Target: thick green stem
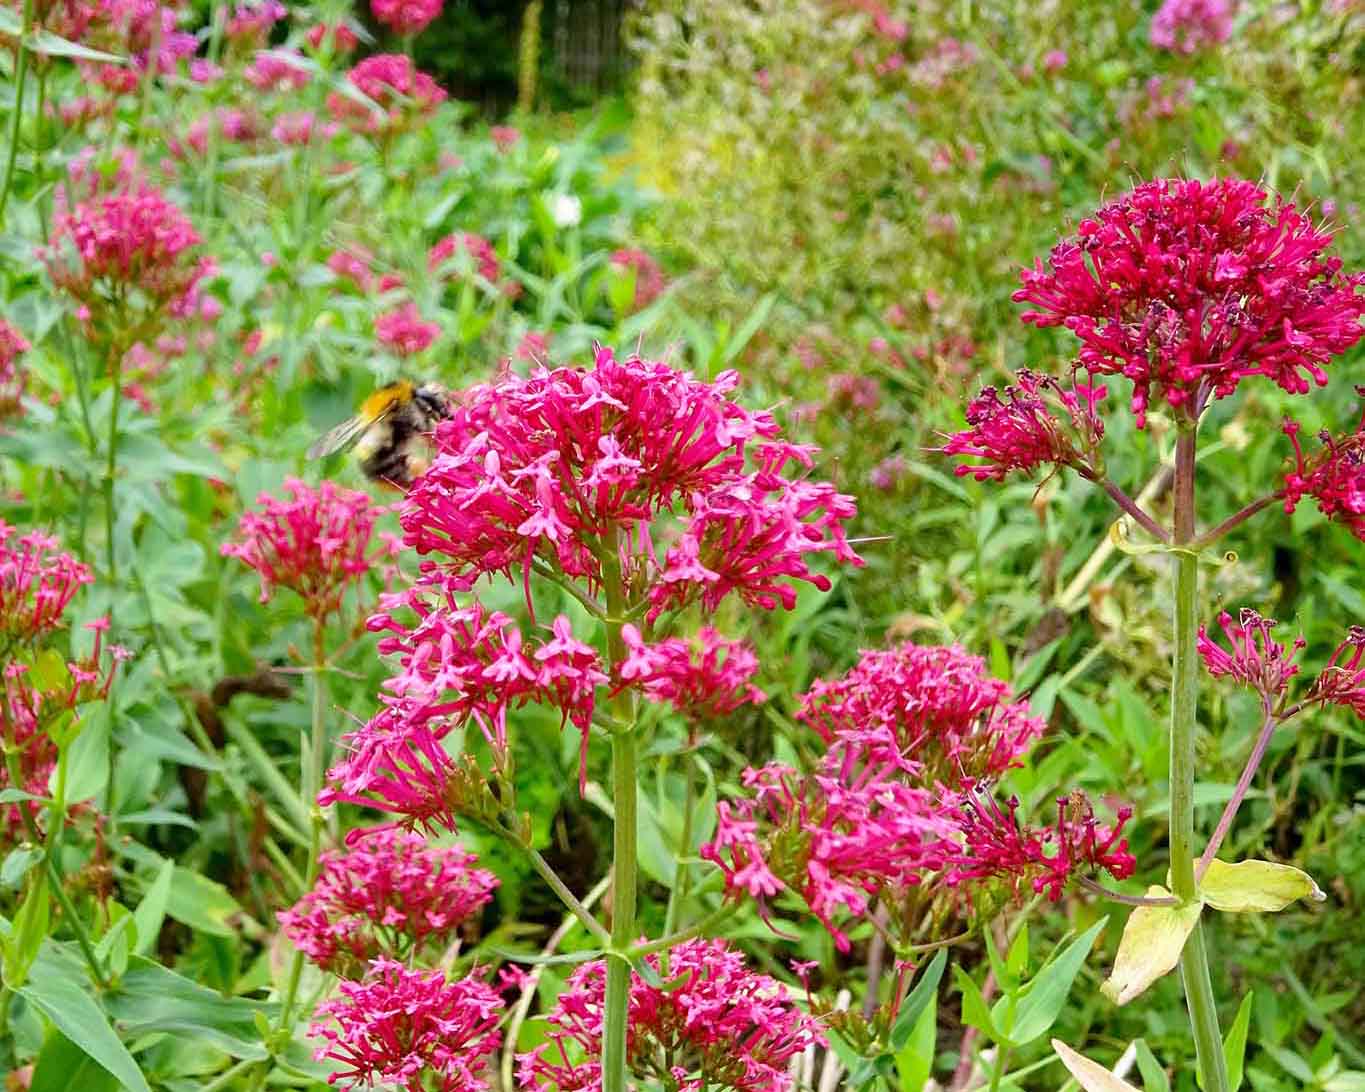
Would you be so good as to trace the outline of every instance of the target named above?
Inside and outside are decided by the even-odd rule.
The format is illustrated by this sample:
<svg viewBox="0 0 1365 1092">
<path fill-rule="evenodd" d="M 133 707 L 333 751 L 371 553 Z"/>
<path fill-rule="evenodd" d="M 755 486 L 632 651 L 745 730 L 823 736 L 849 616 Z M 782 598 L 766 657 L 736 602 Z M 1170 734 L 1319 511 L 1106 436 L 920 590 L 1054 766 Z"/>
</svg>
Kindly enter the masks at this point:
<svg viewBox="0 0 1365 1092">
<path fill-rule="evenodd" d="M 611 940 L 616 953 L 608 958 L 605 1003 L 602 1067 L 603 1092 L 626 1092 L 626 1046 L 631 968 L 621 954 L 636 941 L 636 909 L 638 858 L 637 839 L 637 756 L 636 713 L 633 695 L 626 689 L 613 700 L 611 713 L 619 726 L 612 735 L 614 834 L 612 914 Z M 614 532 L 605 543 L 604 580 L 608 616 L 606 621 L 608 654 L 613 667 L 626 659 L 626 648 L 621 634 L 628 602 L 620 562 L 620 542 Z"/>
<path fill-rule="evenodd" d="M 23 0 L 21 36 L 18 40 L 15 79 L 15 100 L 9 133 L 9 144 L 3 182 L 0 186 L 0 226 L 4 221 L 4 214 L 13 183 L 23 111 L 23 102 L 28 66 L 27 38 L 32 28 L 32 0 Z"/>
<path fill-rule="evenodd" d="M 1174 656 L 1170 750 L 1170 791 L 1169 834 L 1172 893 L 1184 903 L 1197 898 L 1194 870 L 1194 792 L 1197 697 L 1199 661 L 1196 648 L 1197 624 L 1198 559 L 1193 551 L 1181 550 L 1195 539 L 1196 422 L 1183 422 L 1177 444 L 1174 486 L 1175 603 L 1174 616 Z M 1182 953 L 1180 966 L 1199 1064 L 1203 1073 L 1205 1092 L 1228 1092 L 1228 1081 L 1202 926 L 1196 925 Z"/>
</svg>

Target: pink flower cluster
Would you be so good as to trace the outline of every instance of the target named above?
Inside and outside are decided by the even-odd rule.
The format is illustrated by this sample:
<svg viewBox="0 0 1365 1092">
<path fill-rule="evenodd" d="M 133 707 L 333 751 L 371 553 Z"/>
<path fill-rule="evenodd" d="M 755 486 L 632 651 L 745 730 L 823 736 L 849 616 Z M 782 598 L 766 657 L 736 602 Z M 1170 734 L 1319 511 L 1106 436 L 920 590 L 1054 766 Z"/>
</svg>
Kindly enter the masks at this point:
<svg viewBox="0 0 1365 1092">
<path fill-rule="evenodd" d="M 745 411 L 728 397 L 739 378 L 730 371 L 705 384 L 660 362 L 617 358 L 601 348 L 592 368 L 536 369 L 529 379 L 513 376 L 469 391 L 453 416 L 436 430 L 437 457 L 409 495 L 401 517 L 408 540 L 420 553 L 440 555 L 433 577 L 466 591 L 483 575 L 527 573 L 537 561 L 598 592 L 605 581 L 600 543 L 620 528 L 630 530 L 619 557 L 631 591 L 649 598 L 650 616 L 697 601 L 711 611 L 730 593 L 766 608 L 795 605 L 794 579 L 828 589 L 829 579 L 809 569 L 808 556 L 828 552 L 840 561 L 858 563 L 841 526 L 855 513 L 853 502 L 827 483 L 783 477 L 787 465 L 811 466 L 810 450 L 777 441 L 777 426 L 770 413 Z M 680 517 L 682 529 L 660 557 L 649 531 L 649 522 L 665 511 Z"/>
<path fill-rule="evenodd" d="M 18 784 L 12 783 L 8 772 L 0 765 L 0 788 L 18 788 L 42 797 L 47 794 L 48 777 L 57 760 L 57 744 L 47 731 L 56 716 L 105 696 L 117 664 L 128 658 L 128 651 L 116 645 L 110 648 L 110 663 L 103 663 L 102 644 L 109 619 L 100 619 L 87 625 L 95 634 L 93 650 L 82 658 L 65 661 L 65 674 L 59 678 L 50 666 L 40 674 L 30 670 L 30 664 L 48 645 L 62 625 L 64 613 L 81 588 L 94 581 L 90 568 L 60 549 L 57 539 L 39 532 L 19 534 L 17 529 L 0 519 L 0 641 L 7 652 L 0 675 L 0 745 L 15 753 L 19 771 Z M 42 806 L 23 802 L 3 807 L 3 822 L 12 839 L 21 827 L 24 807 L 36 818 Z"/>
<path fill-rule="evenodd" d="M 782 983 L 747 969 L 742 955 L 722 940 L 693 940 L 677 946 L 669 952 L 667 987 L 649 985 L 637 972 L 632 975 L 628 1004 L 627 1069 L 640 1081 L 690 1092 L 721 1088 L 742 1092 L 789 1092 L 794 1087 L 788 1064 L 805 1050 L 825 1043 L 818 1024 L 797 1006 Z M 606 971 L 603 963 L 597 961 L 576 969 L 549 1016 L 548 1042 L 519 1058 L 518 1080 L 522 1089 L 553 1087 L 562 1092 L 598 1092 L 602 1086 L 601 1063 Z M 660 974 L 659 956 L 648 956 L 645 961 Z"/>
<path fill-rule="evenodd" d="M 1350 709 L 1365 719 L 1365 627 L 1352 626 L 1345 640 L 1337 646 L 1327 664 L 1307 687 L 1300 702 L 1288 706 L 1287 693 L 1291 682 L 1301 668 L 1293 661 L 1306 644 L 1300 636 L 1288 647 L 1272 638 L 1271 632 L 1277 623 L 1245 608 L 1240 611 L 1240 625 L 1234 623 L 1226 611 L 1218 618 L 1231 647 L 1231 653 L 1208 638 L 1205 627 L 1199 627 L 1198 648 L 1211 677 L 1228 677 L 1261 695 L 1267 712 L 1286 719 L 1309 704 L 1334 704 Z"/>
<path fill-rule="evenodd" d="M 102 193 L 54 216 L 52 244 L 38 250 L 55 284 L 93 312 L 103 309 L 113 298 L 135 288 L 155 311 L 171 307 L 184 300 L 211 268 L 195 256 L 201 238 L 183 212 L 152 186 L 141 185 L 124 190 Z"/>
<path fill-rule="evenodd" d="M 4 319 L 0 319 L 0 421 L 18 416 L 22 413 L 22 398 L 27 388 L 27 372 L 17 365 L 18 358 L 32 347 L 19 331 Z"/>
<path fill-rule="evenodd" d="M 327 101 L 329 111 L 339 120 L 353 124 L 362 131 L 373 134 L 387 133 L 403 128 L 418 116 L 431 113 L 448 95 L 432 77 L 416 68 L 410 57 L 396 54 L 377 54 L 364 59 L 352 68 L 347 75 L 349 83 L 379 106 L 383 113 L 377 115 L 372 108 L 338 92 L 329 93 Z"/>
<path fill-rule="evenodd" d="M 421 32 L 442 12 L 443 0 L 371 0 L 371 6 L 375 19 L 399 35 L 410 36 Z"/>
<path fill-rule="evenodd" d="M 296 478 L 285 481 L 286 500 L 263 493 L 256 498 L 260 509 L 243 514 L 239 526 L 239 540 L 222 544 L 221 555 L 235 557 L 257 571 L 262 581 L 261 602 L 268 602 L 277 587 L 289 588 L 303 598 L 308 614 L 319 622 L 340 609 L 346 590 L 359 581 L 381 558 L 395 556 L 399 544 L 387 534 L 377 549 L 370 551 L 375 524 L 387 508 L 373 504 L 366 494 L 339 488 L 327 481 L 316 490 Z"/>
<path fill-rule="evenodd" d="M 374 320 L 376 340 L 402 357 L 410 357 L 426 349 L 440 333 L 440 325 L 423 320 L 415 305 L 409 301 L 396 309 L 379 315 Z"/>
<path fill-rule="evenodd" d="M 850 939 L 837 920 L 844 915 L 862 918 L 879 892 L 885 900 L 919 884 L 942 868 L 949 842 L 956 830 L 951 809 L 939 807 L 932 791 L 910 781 L 897 763 L 862 760 L 849 746 L 841 745 L 833 749 L 811 775 L 777 763 L 745 771 L 741 779 L 751 797 L 719 803 L 715 837 L 700 849 L 700 856 L 721 868 L 729 896 L 754 898 L 765 915 L 768 901 L 787 889 L 797 895 L 832 936 L 840 951 L 850 950 Z"/>
<path fill-rule="evenodd" d="M 1021 825 L 1017 818 L 1018 800 L 1011 797 L 1003 810 L 997 801 L 967 793 L 958 810 L 963 841 L 960 849 L 949 855 L 944 882 L 951 887 L 970 880 L 1002 879 L 1017 887 L 1026 881 L 1034 892 L 1057 902 L 1072 876 L 1103 869 L 1119 880 L 1131 876 L 1136 863 L 1121 832 L 1133 813 L 1129 807 L 1119 808 L 1113 828 L 1099 824 L 1085 795 L 1078 793 L 1057 800 L 1057 820 L 1053 827 L 1033 829 Z"/>
<path fill-rule="evenodd" d="M 291 50 L 263 50 L 258 52 L 242 74 L 248 83 L 260 90 L 288 93 L 296 91 L 306 86 L 311 80 L 311 74 L 300 55 Z"/>
<path fill-rule="evenodd" d="M 384 634 L 379 651 L 398 658 L 399 672 L 385 684 L 384 710 L 346 740 L 350 753 L 330 774 L 324 801 L 370 802 L 426 826 L 451 826 L 465 788 L 439 741 L 455 726 L 471 719 L 487 739 L 500 767 L 506 762 L 506 713 L 530 701 L 550 705 L 580 730 L 585 753 L 599 686 L 633 687 L 696 716 L 716 716 L 760 695 L 749 681 L 756 667 L 749 649 L 708 630 L 698 643 L 653 640 L 652 627 L 662 611 L 697 603 L 711 611 L 729 594 L 766 607 L 795 604 L 795 579 L 828 588 L 828 579 L 809 568 L 808 555 L 824 552 L 857 564 L 842 529 L 854 506 L 827 483 L 782 475 L 789 461 L 808 468 L 810 451 L 779 442 L 773 417 L 744 410 L 728 397 L 738 378 L 730 372 L 707 384 L 660 363 L 617 359 L 603 348 L 591 368 L 536 369 L 528 379 L 511 374 L 463 393 L 436 433 L 437 456 L 409 491 L 400 516 L 407 543 L 427 557 L 415 586 L 383 600 L 369 627 Z M 500 575 L 526 583 L 535 571 L 573 582 L 589 604 L 610 580 L 644 622 L 629 633 L 630 657 L 616 676 L 595 648 L 576 637 L 566 615 L 555 618 L 549 634 L 526 634 L 505 615 L 459 601 L 482 578 Z M 672 538 L 666 549 L 654 545 L 656 518 Z"/>
<path fill-rule="evenodd" d="M 1284 509 L 1291 515 L 1305 496 L 1313 497 L 1323 515 L 1346 526 L 1357 537 L 1365 542 L 1365 420 L 1354 434 L 1335 439 L 1329 432 L 1320 433 L 1323 449 L 1311 458 L 1305 456 L 1298 439 L 1299 425 L 1288 420 L 1283 427 L 1294 448 L 1296 467 L 1285 476 Z"/>
<path fill-rule="evenodd" d="M 637 249 L 619 249 L 611 254 L 610 265 L 617 271 L 634 276 L 634 286 L 631 309 L 636 312 L 646 307 L 664 293 L 666 283 L 662 269 L 654 258 L 645 251 Z"/>
<path fill-rule="evenodd" d="M 848 740 L 883 761 L 913 763 L 936 783 L 955 786 L 982 778 L 997 778 L 1019 762 L 1046 728 L 1042 720 L 1030 714 L 1026 703 L 1013 701 L 1010 686 L 987 673 L 985 661 L 957 646 L 923 646 L 906 643 L 892 649 L 865 651 L 852 669 L 835 680 L 817 680 L 801 699 L 795 719 L 815 730 L 828 745 Z"/>
<path fill-rule="evenodd" d="M 1069 390 L 1053 378 L 1025 370 L 1018 372 L 1016 385 L 1005 388 L 1003 400 L 995 387 L 987 386 L 967 405 L 966 418 L 969 428 L 952 435 L 940 451 L 946 455 L 983 460 L 975 463 L 960 462 L 954 472 L 959 476 L 971 475 L 978 480 L 1002 480 L 1012 471 L 1030 472 L 1041 466 L 1072 466 L 1087 474 L 1105 430 L 1096 405 L 1107 395 L 1106 387 L 1077 383 Z"/>
<path fill-rule="evenodd" d="M 36 531 L 19 535 L 16 528 L 0 519 L 0 636 L 8 643 L 31 643 L 51 634 L 60 624 L 64 612 L 81 587 L 94 582 L 90 568 L 60 549 L 57 539 Z"/>
<path fill-rule="evenodd" d="M 626 624 L 622 634 L 628 653 L 619 668 L 619 687 L 634 685 L 651 701 L 669 704 L 691 720 L 705 722 L 728 716 L 743 705 L 765 701 L 767 696 L 750 681 L 757 671 L 758 662 L 751 646 L 745 642 L 726 639 L 712 627 L 703 627 L 692 642 L 675 637 L 652 644 L 647 643 L 633 624 Z"/>
<path fill-rule="evenodd" d="M 1329 661 L 1310 688 L 1305 701 L 1339 705 L 1350 710 L 1365 720 L 1365 647 L 1365 627 L 1353 626 L 1345 640 L 1339 644 Z"/>
<path fill-rule="evenodd" d="M 1152 45 L 1159 48 L 1188 55 L 1226 42 L 1231 35 L 1234 12 L 1234 0 L 1165 0 L 1153 18 L 1149 32 L 1149 39 Z"/>
<path fill-rule="evenodd" d="M 1082 341 L 1078 365 L 1093 375 L 1124 375 L 1134 383 L 1133 408 L 1141 428 L 1153 392 L 1185 415 L 1197 415 L 1211 397 L 1230 396 L 1244 378 L 1263 375 L 1288 392 L 1300 394 L 1326 382 L 1325 364 L 1361 339 L 1365 298 L 1357 293 L 1362 275 L 1341 276 L 1339 259 L 1323 256 L 1333 237 L 1290 204 L 1273 201 L 1255 184 L 1237 179 L 1198 180 L 1165 179 L 1146 182 L 1081 222 L 1076 236 L 1055 246 L 1045 269 L 1041 261 L 1021 273 L 1022 287 L 1012 298 L 1035 305 L 1021 317 L 1040 326 L 1065 326 Z"/>
<path fill-rule="evenodd" d="M 838 922 L 843 916 L 864 917 L 877 896 L 895 917 L 910 892 L 934 881 L 951 888 L 970 880 L 1005 880 L 1016 887 L 1025 881 L 1056 900 L 1067 880 L 1081 871 L 1102 868 L 1122 878 L 1134 867 L 1120 836 L 1127 812 L 1112 831 L 1099 826 L 1082 800 L 1068 800 L 1055 828 L 1027 829 L 982 796 L 980 788 L 1017 763 L 1044 728 L 1022 703 L 1012 702 L 1009 686 L 986 675 L 984 662 L 958 649 L 908 645 L 882 652 L 865 652 L 856 667 L 838 680 L 817 682 L 803 698 L 796 718 L 818 731 L 829 748 L 811 773 L 776 764 L 743 774 L 750 798 L 721 803 L 715 837 L 700 853 L 721 868 L 731 897 L 749 896 L 763 904 L 786 889 L 798 896 L 846 952 L 851 941 Z"/>
<path fill-rule="evenodd" d="M 323 852 L 317 882 L 292 908 L 277 915 L 287 935 L 309 959 L 326 970 L 348 978 L 380 955 L 403 960 L 429 946 L 448 943 L 462 924 L 490 900 L 498 881 L 490 872 L 473 867 L 476 858 L 457 847 L 430 848 L 423 836 L 390 826 L 358 830 L 349 834 L 345 852 Z"/>
<path fill-rule="evenodd" d="M 1296 638 L 1289 647 L 1273 639 L 1271 632 L 1277 623 L 1260 615 L 1255 610 L 1243 608 L 1236 623 L 1227 611 L 1221 613 L 1218 620 L 1230 647 L 1230 652 L 1209 638 L 1206 627 L 1201 625 L 1198 632 L 1197 649 L 1211 677 L 1228 677 L 1260 694 L 1267 705 L 1273 705 L 1286 691 L 1300 667 L 1293 660 L 1306 644 L 1302 637 Z"/>
<path fill-rule="evenodd" d="M 128 57 L 132 64 L 120 65 L 83 61 L 79 62 L 88 82 L 116 95 L 134 93 L 146 73 L 172 73 L 179 59 L 193 55 L 198 47 L 195 35 L 178 30 L 179 12 L 175 4 L 163 4 L 156 0 L 73 0 L 54 7 L 50 28 L 60 36 L 93 49 Z"/>
<path fill-rule="evenodd" d="M 389 959 L 374 960 L 368 976 L 360 982 L 342 981 L 339 996 L 320 1005 L 309 1034 L 326 1042 L 315 1051 L 315 1059 L 342 1065 L 327 1081 L 355 1090 L 386 1086 L 410 1092 L 487 1092 L 490 1088 L 489 1057 L 499 1049 L 502 1038 L 498 1026 L 503 1003 L 493 988 L 474 976 L 451 982 L 440 971 L 418 972 Z"/>
<path fill-rule="evenodd" d="M 491 285 L 497 285 L 500 277 L 500 263 L 492 244 L 483 236 L 469 232 L 458 232 L 445 236 L 431 247 L 428 254 L 428 268 L 433 274 L 444 269 L 460 251 L 468 255 L 479 275 Z"/>
</svg>

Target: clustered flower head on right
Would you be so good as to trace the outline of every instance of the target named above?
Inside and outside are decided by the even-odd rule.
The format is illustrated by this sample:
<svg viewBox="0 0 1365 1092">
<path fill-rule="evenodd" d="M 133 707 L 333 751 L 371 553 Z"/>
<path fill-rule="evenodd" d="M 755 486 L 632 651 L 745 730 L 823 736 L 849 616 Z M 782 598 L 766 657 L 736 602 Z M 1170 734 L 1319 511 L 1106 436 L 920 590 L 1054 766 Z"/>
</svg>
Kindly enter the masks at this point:
<svg viewBox="0 0 1365 1092">
<path fill-rule="evenodd" d="M 1122 808 L 1113 827 L 1098 823 L 1083 796 L 1063 797 L 1054 826 L 1031 829 L 1018 821 L 1013 800 L 1005 811 L 989 797 L 988 785 L 1022 760 L 1045 727 L 1002 681 L 989 677 L 983 661 L 959 648 L 909 645 L 864 653 L 855 667 L 839 679 L 818 681 L 800 700 L 797 719 L 816 730 L 829 748 L 811 771 L 774 763 L 744 773 L 750 797 L 720 804 L 717 830 L 700 855 L 721 867 L 730 897 L 752 897 L 763 907 L 785 891 L 796 895 L 827 928 L 842 952 L 850 949 L 849 922 L 867 918 L 875 899 L 886 909 L 891 936 L 908 935 L 922 919 L 925 901 L 939 891 L 950 894 L 969 882 L 997 882 L 1010 892 L 1024 886 L 1057 900 L 1070 880 L 1100 869 L 1124 879 L 1135 867 L 1120 832 L 1131 813 Z"/>
</svg>

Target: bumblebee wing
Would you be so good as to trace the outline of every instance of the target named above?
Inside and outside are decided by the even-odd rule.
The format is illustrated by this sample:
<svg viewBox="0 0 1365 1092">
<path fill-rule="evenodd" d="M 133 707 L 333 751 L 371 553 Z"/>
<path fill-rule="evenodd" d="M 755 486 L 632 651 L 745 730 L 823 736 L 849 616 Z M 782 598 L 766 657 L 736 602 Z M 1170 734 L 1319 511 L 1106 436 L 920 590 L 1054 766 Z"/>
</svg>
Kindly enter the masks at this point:
<svg viewBox="0 0 1365 1092">
<path fill-rule="evenodd" d="M 356 442 L 372 422 L 361 416 L 357 415 L 331 429 L 311 445 L 307 452 L 307 458 L 312 460 L 326 457 L 351 446 Z"/>
</svg>

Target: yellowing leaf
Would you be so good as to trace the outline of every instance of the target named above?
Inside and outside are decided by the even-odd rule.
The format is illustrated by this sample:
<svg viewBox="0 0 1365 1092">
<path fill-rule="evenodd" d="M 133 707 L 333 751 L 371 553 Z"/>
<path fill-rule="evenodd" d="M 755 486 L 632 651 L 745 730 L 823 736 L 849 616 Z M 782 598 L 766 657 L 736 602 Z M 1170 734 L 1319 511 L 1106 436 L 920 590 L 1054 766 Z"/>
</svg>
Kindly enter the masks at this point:
<svg viewBox="0 0 1365 1092">
<path fill-rule="evenodd" d="M 1177 965 L 1187 937 L 1197 924 L 1202 907 L 1198 902 L 1181 906 L 1140 906 L 1130 915 L 1120 942 L 1112 973 L 1102 987 L 1102 992 L 1117 1004 L 1122 1005 L 1140 995 L 1150 984 L 1170 971 Z M 1149 898 L 1168 898 L 1170 893 L 1160 886 L 1151 886 L 1146 893 Z"/>
<path fill-rule="evenodd" d="M 1326 896 L 1307 873 L 1292 866 L 1251 859 L 1230 864 L 1216 859 L 1211 862 L 1199 886 L 1200 896 L 1207 905 L 1224 912 L 1277 912 L 1300 898 L 1308 898 L 1316 902 L 1324 901 Z"/>
<path fill-rule="evenodd" d="M 1058 1039 L 1052 1039 L 1051 1044 L 1056 1053 L 1070 1073 L 1086 1092 L 1138 1092 L 1133 1086 L 1115 1075 L 1104 1067 L 1082 1055 Z"/>
</svg>

